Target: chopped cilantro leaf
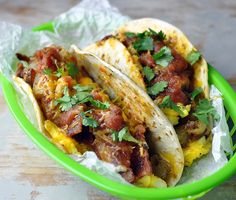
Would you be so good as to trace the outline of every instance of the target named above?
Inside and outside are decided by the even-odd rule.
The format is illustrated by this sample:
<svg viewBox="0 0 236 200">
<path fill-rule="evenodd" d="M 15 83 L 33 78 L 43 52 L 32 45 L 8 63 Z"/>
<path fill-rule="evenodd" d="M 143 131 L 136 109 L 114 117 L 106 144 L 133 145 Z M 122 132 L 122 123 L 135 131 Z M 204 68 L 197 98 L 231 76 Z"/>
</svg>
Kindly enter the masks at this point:
<svg viewBox="0 0 236 200">
<path fill-rule="evenodd" d="M 136 34 L 132 32 L 125 32 L 126 37 L 131 38 L 136 36 Z"/>
<path fill-rule="evenodd" d="M 204 91 L 203 90 L 203 89 L 199 87 L 195 89 L 191 94 L 191 100 L 194 100 L 196 96 L 197 96 Z"/>
<path fill-rule="evenodd" d="M 219 118 L 219 115 L 215 109 L 211 104 L 211 102 L 207 99 L 201 99 L 198 103 L 196 107 L 196 109 L 194 113 L 192 114 L 195 116 L 201 121 L 207 125 L 209 124 L 209 115 L 210 115 L 216 120 L 220 119 Z"/>
<path fill-rule="evenodd" d="M 78 92 L 80 93 L 76 93 L 72 98 L 76 104 L 80 103 L 84 103 L 89 102 L 92 97 L 90 93 L 88 92 Z"/>
<path fill-rule="evenodd" d="M 63 92 L 64 96 L 54 101 L 55 106 L 56 105 L 60 104 L 59 109 L 60 107 L 61 111 L 67 111 L 75 105 L 78 104 L 85 103 L 89 102 L 90 103 L 94 106 L 100 109 L 105 109 L 109 108 L 110 105 L 109 102 L 103 102 L 96 100 L 95 101 L 90 93 L 92 88 L 85 86 L 76 85 L 75 87 L 74 85 L 74 89 L 76 89 L 77 93 L 71 97 L 69 94 L 68 87 L 65 87 Z"/>
<path fill-rule="evenodd" d="M 187 61 L 192 65 L 193 65 L 200 59 L 201 55 L 201 53 L 199 51 L 193 50 L 187 55 Z"/>
<path fill-rule="evenodd" d="M 77 86 L 76 84 L 73 88 L 78 92 L 85 92 L 83 91 L 91 92 L 93 88 L 92 86 L 86 86 L 88 85 L 85 86 L 77 84 Z"/>
<path fill-rule="evenodd" d="M 94 106 L 100 109 L 108 109 L 110 106 L 109 102 L 102 102 L 98 100 L 90 99 L 90 103 Z"/>
<path fill-rule="evenodd" d="M 74 78 L 75 78 L 79 71 L 79 70 L 75 64 L 73 63 L 67 63 L 67 67 L 69 75 Z"/>
<path fill-rule="evenodd" d="M 49 76 L 50 75 L 52 74 L 52 70 L 49 68 L 45 68 L 43 71 L 44 74 Z"/>
<path fill-rule="evenodd" d="M 143 72 L 148 82 L 149 82 L 153 79 L 155 75 L 153 71 L 150 67 L 147 66 L 143 68 Z"/>
<path fill-rule="evenodd" d="M 149 29 L 151 37 L 152 36 L 156 36 L 156 38 L 160 41 L 161 41 L 165 40 L 166 36 L 162 31 L 162 30 L 158 32 L 158 33 L 150 28 Z"/>
<path fill-rule="evenodd" d="M 160 41 L 161 41 L 165 40 L 166 36 L 162 31 L 162 30 L 157 33 L 157 32 L 150 28 L 148 28 L 150 29 L 143 32 L 139 33 L 136 34 L 131 32 L 127 32 L 125 33 L 127 37 L 132 37 L 136 36 L 141 39 L 145 38 L 146 37 L 153 37 L 159 40 Z"/>
<path fill-rule="evenodd" d="M 137 33 L 137 37 L 141 39 L 146 38 L 144 37 L 149 37 L 150 36 L 150 32 L 146 30 L 146 31 L 139 33 Z"/>
<path fill-rule="evenodd" d="M 140 51 L 153 50 L 153 39 L 150 37 L 144 37 L 146 38 L 139 39 L 133 43 L 133 47 L 138 51 Z"/>
<path fill-rule="evenodd" d="M 166 39 L 166 35 L 161 31 L 163 30 L 159 31 L 157 36 L 158 40 L 162 41 Z"/>
<path fill-rule="evenodd" d="M 67 111 L 75 105 L 79 103 L 84 103 L 89 101 L 91 97 L 90 93 L 86 92 L 80 92 L 79 94 L 75 94 L 75 95 L 71 97 L 69 94 L 68 87 L 65 87 L 63 92 L 64 96 L 54 101 L 55 106 L 56 105 L 60 104 L 59 109 L 60 107 L 61 111 Z"/>
<path fill-rule="evenodd" d="M 147 88 L 147 91 L 149 95 L 156 95 L 163 91 L 164 91 L 164 89 L 168 86 L 168 82 L 164 81 L 161 81 L 156 83 L 152 86 Z"/>
<path fill-rule="evenodd" d="M 73 103 L 71 100 L 71 97 L 69 96 L 68 87 L 65 87 L 63 92 L 64 96 L 54 101 L 55 106 L 56 105 L 60 104 L 59 108 L 63 111 L 68 111 L 71 107 L 72 109 Z"/>
<path fill-rule="evenodd" d="M 83 118 L 82 123 L 84 126 L 88 126 L 94 128 L 98 127 L 98 125 L 99 125 L 97 121 L 91 117 L 87 117 L 86 114 L 88 112 L 84 112 L 80 113 L 80 114 L 82 118 Z"/>
<path fill-rule="evenodd" d="M 118 133 L 118 131 L 114 131 L 113 129 L 112 133 L 112 137 L 113 141 L 120 141 L 118 142 L 125 141 L 133 142 L 139 144 L 140 144 L 140 141 L 139 141 L 132 136 L 129 132 L 128 127 L 126 127 L 122 128 Z"/>
<path fill-rule="evenodd" d="M 169 64 L 173 59 L 173 57 L 171 53 L 171 49 L 169 47 L 165 46 L 161 48 L 157 53 L 153 55 L 153 59 L 155 60 L 156 64 L 158 64 L 164 67 L 167 67 Z"/>
<path fill-rule="evenodd" d="M 112 140 L 117 142 L 118 140 L 119 142 L 118 133 L 120 133 L 114 130 L 112 130 L 112 135 L 111 133 L 112 139 Z"/>
<path fill-rule="evenodd" d="M 64 72 L 64 69 L 62 68 L 58 68 L 56 72 L 55 71 L 55 75 L 59 78 L 61 77 Z"/>
<path fill-rule="evenodd" d="M 162 101 L 162 103 L 158 106 L 161 108 L 170 108 L 182 115 L 183 113 L 183 112 L 179 107 L 179 106 L 174 103 L 171 99 L 170 96 L 165 96 Z"/>
</svg>

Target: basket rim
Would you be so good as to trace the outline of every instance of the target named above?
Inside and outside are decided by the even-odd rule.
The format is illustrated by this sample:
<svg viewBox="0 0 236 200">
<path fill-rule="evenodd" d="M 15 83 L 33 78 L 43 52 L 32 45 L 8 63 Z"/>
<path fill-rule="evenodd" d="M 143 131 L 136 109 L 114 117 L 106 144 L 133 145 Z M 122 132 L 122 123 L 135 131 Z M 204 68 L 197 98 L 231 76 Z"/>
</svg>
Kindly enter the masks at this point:
<svg viewBox="0 0 236 200">
<path fill-rule="evenodd" d="M 44 151 L 48 155 L 68 170 L 82 179 L 95 186 L 107 192 L 120 197 L 124 197 L 142 199 L 151 199 L 155 198 L 162 199 L 178 198 L 190 196 L 198 194 L 208 190 L 218 185 L 236 173 L 236 154 L 232 157 L 226 165 L 211 175 L 193 183 L 190 183 L 168 188 L 140 188 L 127 185 L 113 181 L 79 164 L 61 151 L 39 132 L 28 119 L 23 112 L 18 102 L 16 102 L 16 93 L 14 88 L 10 81 L 0 73 L 0 80 L 4 97 L 9 108 L 13 116 L 24 131 L 38 147 Z M 236 94 L 232 87 L 229 84 L 216 69 L 209 65 L 209 81 L 215 83 L 227 101 L 227 108 L 234 102 L 236 102 Z M 53 26 L 52 21 L 33 28 L 32 30 L 35 31 L 46 30 L 53 31 Z M 234 114 L 231 108 L 231 116 L 235 124 L 236 122 L 236 111 Z"/>
</svg>

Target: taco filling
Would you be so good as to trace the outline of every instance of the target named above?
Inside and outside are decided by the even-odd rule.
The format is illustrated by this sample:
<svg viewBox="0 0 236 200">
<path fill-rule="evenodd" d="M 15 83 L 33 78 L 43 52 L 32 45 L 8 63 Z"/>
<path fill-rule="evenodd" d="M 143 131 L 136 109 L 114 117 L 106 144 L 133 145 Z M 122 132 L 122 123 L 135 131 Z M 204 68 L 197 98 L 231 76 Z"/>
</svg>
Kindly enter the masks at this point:
<svg viewBox="0 0 236 200">
<path fill-rule="evenodd" d="M 111 101 L 105 91 L 100 88 L 98 84 L 91 79 L 86 72 L 86 67 L 82 68 L 78 68 L 78 61 L 75 55 L 57 46 L 50 46 L 36 52 L 33 56 L 29 57 L 19 54 L 17 56 L 19 60 L 16 76 L 21 78 L 31 86 L 34 95 L 43 113 L 45 119 L 44 126 L 54 143 L 55 143 L 67 153 L 83 153 L 88 150 L 93 150 L 101 160 L 112 163 L 116 166 L 120 166 L 120 173 L 128 182 L 137 184 L 144 187 L 167 186 L 163 180 L 167 175 L 163 173 L 162 179 L 155 176 L 153 171 L 153 167 L 150 159 L 148 145 L 146 141 L 146 137 L 149 131 L 143 122 L 138 121 L 134 118 L 128 119 L 122 109 L 113 101 Z M 168 162 L 166 166 L 168 172 Z"/>
<path fill-rule="evenodd" d="M 211 132 L 211 117 L 217 117 L 216 112 L 208 99 L 204 97 L 203 91 L 201 87 L 195 89 L 193 82 L 194 71 L 192 66 L 200 59 L 201 55 L 198 51 L 192 51 L 187 57 L 187 59 L 183 58 L 175 49 L 169 46 L 165 35 L 162 31 L 156 32 L 150 28 L 149 30 L 139 33 L 126 32 L 122 34 L 117 35 L 117 38 L 124 44 L 135 59 L 139 61 L 146 90 L 149 95 L 154 101 L 158 105 L 174 126 L 180 141 L 181 145 L 184 149 L 185 161 L 185 165 L 188 166 L 192 164 L 193 160 L 200 157 L 205 154 L 210 150 L 211 137 L 209 137 Z M 209 143 L 205 141 L 209 139 Z"/>
</svg>

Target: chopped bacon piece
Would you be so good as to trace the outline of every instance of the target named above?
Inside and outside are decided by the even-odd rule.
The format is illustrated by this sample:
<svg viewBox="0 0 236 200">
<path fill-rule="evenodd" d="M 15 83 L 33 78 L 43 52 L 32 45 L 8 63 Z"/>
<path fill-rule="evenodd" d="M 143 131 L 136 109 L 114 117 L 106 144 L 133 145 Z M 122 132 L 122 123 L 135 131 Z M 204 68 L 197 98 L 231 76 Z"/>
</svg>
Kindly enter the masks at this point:
<svg viewBox="0 0 236 200">
<path fill-rule="evenodd" d="M 131 168 L 133 169 L 133 173 L 134 173 L 136 179 L 138 179 L 146 175 L 151 175 L 152 173 L 152 166 L 150 161 L 149 158 L 148 150 L 143 148 L 143 147 L 136 146 L 133 151 L 131 158 Z"/>
<path fill-rule="evenodd" d="M 172 48 L 172 54 L 174 58 L 171 63 L 170 63 L 168 67 L 168 71 L 172 73 L 177 72 L 175 73 L 180 73 L 187 69 L 188 65 L 187 61 L 185 61 L 185 59 L 174 50 Z"/>
<path fill-rule="evenodd" d="M 18 63 L 18 68 L 16 74 L 16 76 L 23 78 L 26 82 L 32 86 L 35 78 L 36 73 L 34 69 L 30 68 L 24 68 L 23 64 L 22 63 Z"/>
<path fill-rule="evenodd" d="M 133 45 L 131 44 L 137 40 L 137 37 L 125 37 L 125 41 L 124 39 L 123 44 L 127 47 L 129 47 L 131 45 Z"/>
<path fill-rule="evenodd" d="M 57 117 L 52 121 L 58 126 L 60 127 L 69 126 L 66 128 L 68 136 L 72 136 L 81 132 L 82 130 L 82 119 L 79 115 L 82 111 L 83 113 L 84 107 L 86 105 L 81 104 L 79 105 L 77 105 L 71 108 L 70 110 L 60 113 L 58 117 Z"/>
<path fill-rule="evenodd" d="M 146 53 L 142 53 L 140 56 L 140 61 L 143 66 L 147 66 L 152 67 L 152 68 L 156 66 L 156 64 L 150 52 L 144 52 Z"/>
<path fill-rule="evenodd" d="M 129 169 L 131 164 L 130 162 L 133 149 L 132 143 L 123 141 L 121 142 L 114 142 L 109 136 L 103 135 L 98 135 L 100 136 L 96 136 L 96 138 L 94 141 L 93 146 L 94 150 L 99 158 L 104 161 L 111 163 L 112 163 L 117 166 L 120 165 L 125 167 L 128 169 Z M 127 174 L 123 177 L 126 177 L 127 179 L 132 181 L 133 180 L 132 176 L 133 178 L 132 172 L 131 174 Z"/>
<path fill-rule="evenodd" d="M 51 122 L 53 118 L 56 114 L 57 110 L 51 108 L 52 101 L 53 100 L 47 97 L 48 96 L 45 96 L 41 97 L 40 101 L 42 110 L 43 110 L 44 115 L 46 118 L 47 119 L 51 120 Z"/>
<path fill-rule="evenodd" d="M 160 41 L 154 41 L 154 53 L 155 53 L 159 52 L 161 48 L 165 46 L 164 42 Z"/>
<path fill-rule="evenodd" d="M 134 129 L 134 133 L 132 134 L 136 137 L 135 138 L 141 141 L 145 141 L 145 135 L 146 129 L 144 125 L 140 124 L 138 124 Z"/>
<path fill-rule="evenodd" d="M 110 104 L 110 105 L 109 109 L 105 110 L 95 110 L 93 113 L 93 118 L 99 122 L 101 128 L 107 128 L 118 131 L 123 127 L 124 121 L 122 115 L 122 111 L 120 107 L 113 105 L 115 104 Z"/>
<path fill-rule="evenodd" d="M 95 100 L 99 100 L 99 101 L 103 102 L 103 99 L 98 90 L 94 89 L 96 90 L 92 90 L 91 94 L 92 96 Z"/>
<path fill-rule="evenodd" d="M 70 137 L 82 132 L 82 118 L 79 114 L 77 117 L 75 117 L 68 127 L 67 130 L 67 135 L 70 136 Z"/>
<path fill-rule="evenodd" d="M 48 68 L 49 68 L 53 71 L 55 71 L 57 69 L 56 62 L 61 60 L 60 59 L 59 48 L 55 47 L 51 46 L 53 47 L 47 47 L 41 50 L 39 50 L 35 53 L 34 57 L 35 56 L 38 62 L 38 69 L 41 70 Z"/>
<path fill-rule="evenodd" d="M 188 89 L 190 85 L 191 69 L 184 70 L 183 72 L 178 74 L 174 72 L 174 73 L 169 71 L 169 69 L 164 68 L 164 69 L 157 71 L 156 72 L 156 76 L 154 80 L 153 79 L 152 84 L 156 84 L 154 83 L 162 81 L 166 81 L 168 82 L 168 86 L 163 92 L 159 94 L 159 97 L 164 97 L 168 95 L 171 97 L 172 101 L 173 101 L 176 103 L 181 103 L 185 105 L 187 104 L 189 100 L 188 97 L 187 93 L 183 90 L 186 89 Z"/>
<path fill-rule="evenodd" d="M 113 105 L 114 106 L 110 106 L 110 112 L 106 113 L 104 117 L 104 122 L 105 126 L 111 129 L 118 131 L 122 128 L 124 121 L 123 122 L 122 112 L 121 108 L 117 106 Z"/>
<path fill-rule="evenodd" d="M 28 62 L 30 61 L 30 58 L 28 56 L 18 53 L 16 53 L 16 57 L 20 60 Z"/>
</svg>

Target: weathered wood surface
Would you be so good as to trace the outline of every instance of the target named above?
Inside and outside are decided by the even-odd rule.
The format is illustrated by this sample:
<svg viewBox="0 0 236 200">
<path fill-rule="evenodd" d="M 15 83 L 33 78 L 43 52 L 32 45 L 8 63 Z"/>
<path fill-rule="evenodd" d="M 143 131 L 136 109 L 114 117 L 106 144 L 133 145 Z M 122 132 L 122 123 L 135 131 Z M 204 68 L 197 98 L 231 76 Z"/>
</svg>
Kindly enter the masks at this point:
<svg viewBox="0 0 236 200">
<path fill-rule="evenodd" d="M 0 199 L 72 199 L 92 199 L 96 200 L 105 199 L 116 199 L 82 181 L 65 170 L 47 156 L 30 141 L 20 128 L 11 115 L 3 99 L 2 93 L 0 91 L 0 195 Z M 209 62 L 215 66 L 229 81 L 236 90 L 236 66 L 234 61 L 236 42 L 235 38 L 236 32 L 236 1 L 232 0 L 223 1 L 217 0 L 207 1 L 190 1 L 184 0 L 180 1 L 170 0 L 162 1 L 160 0 L 156 1 L 152 0 L 148 1 L 138 0 L 135 1 L 115 0 L 111 3 L 118 7 L 121 12 L 134 18 L 145 17 L 153 17 L 160 18 L 174 24 L 183 30 L 203 53 Z M 54 17 L 70 8 L 78 2 L 72 0 L 68 1 L 64 0 L 54 1 L 31 1 L 27 0 L 15 1 L 0 0 L 0 20 L 6 21 L 19 24 L 25 27 L 31 27 L 50 20 Z M 236 199 L 236 175 L 234 177 L 214 189 L 201 199 Z"/>
</svg>

